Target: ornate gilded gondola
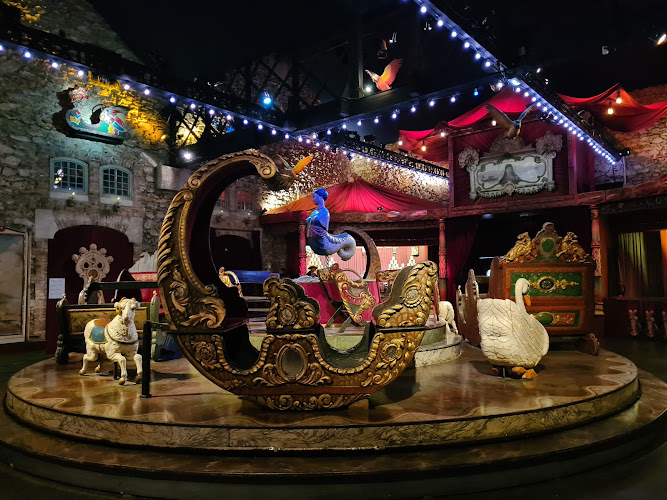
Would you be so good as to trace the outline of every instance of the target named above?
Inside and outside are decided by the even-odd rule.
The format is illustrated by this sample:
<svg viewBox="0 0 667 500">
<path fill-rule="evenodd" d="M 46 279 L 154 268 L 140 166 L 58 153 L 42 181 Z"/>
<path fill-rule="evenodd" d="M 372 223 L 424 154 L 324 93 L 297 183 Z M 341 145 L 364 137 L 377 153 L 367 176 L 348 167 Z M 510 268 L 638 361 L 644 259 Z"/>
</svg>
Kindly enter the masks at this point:
<svg viewBox="0 0 667 500">
<path fill-rule="evenodd" d="M 351 349 L 339 352 L 328 344 L 319 321 L 319 303 L 306 296 L 302 287 L 288 279 L 269 278 L 264 284 L 264 292 L 271 302 L 266 322 L 267 334 L 258 350 L 250 343 L 247 325 L 247 307 L 237 290 L 223 285 L 208 251 L 208 225 L 215 201 L 229 184 L 239 178 L 253 174 L 259 174 L 271 189 L 285 189 L 291 181 L 290 176 L 280 173 L 271 158 L 252 150 L 224 156 L 201 167 L 173 199 L 163 222 L 158 251 L 158 281 L 164 309 L 170 328 L 187 359 L 206 377 L 221 387 L 241 397 L 275 410 L 307 410 L 340 408 L 369 397 L 374 392 L 395 380 L 410 363 L 424 335 L 426 321 L 433 305 L 437 269 L 434 263 L 427 261 L 401 271 L 390 299 L 372 310 L 377 324 L 367 324 L 361 341 Z"/>
</svg>

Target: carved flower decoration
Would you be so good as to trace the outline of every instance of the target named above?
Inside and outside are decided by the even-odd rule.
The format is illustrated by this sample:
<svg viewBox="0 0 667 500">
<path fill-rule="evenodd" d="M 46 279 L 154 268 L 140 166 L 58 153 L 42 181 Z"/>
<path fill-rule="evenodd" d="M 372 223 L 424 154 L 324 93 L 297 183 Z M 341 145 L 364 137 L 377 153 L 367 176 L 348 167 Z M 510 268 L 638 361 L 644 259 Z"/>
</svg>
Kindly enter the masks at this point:
<svg viewBox="0 0 667 500">
<path fill-rule="evenodd" d="M 459 155 L 459 164 L 462 168 L 466 168 L 470 166 L 476 166 L 479 162 L 479 153 L 475 148 L 468 147 L 462 151 Z"/>
</svg>

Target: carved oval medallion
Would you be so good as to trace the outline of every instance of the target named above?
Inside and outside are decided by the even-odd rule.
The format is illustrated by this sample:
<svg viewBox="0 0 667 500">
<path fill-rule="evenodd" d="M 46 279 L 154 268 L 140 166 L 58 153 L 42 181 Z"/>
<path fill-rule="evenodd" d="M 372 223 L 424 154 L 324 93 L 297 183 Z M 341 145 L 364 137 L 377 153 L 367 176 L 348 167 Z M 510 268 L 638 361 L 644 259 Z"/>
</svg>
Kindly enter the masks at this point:
<svg viewBox="0 0 667 500">
<path fill-rule="evenodd" d="M 276 365 L 279 375 L 284 379 L 288 381 L 293 382 L 302 377 L 306 370 L 307 366 L 307 355 L 303 347 L 297 344 L 289 344 L 282 347 L 278 353 Z"/>
</svg>

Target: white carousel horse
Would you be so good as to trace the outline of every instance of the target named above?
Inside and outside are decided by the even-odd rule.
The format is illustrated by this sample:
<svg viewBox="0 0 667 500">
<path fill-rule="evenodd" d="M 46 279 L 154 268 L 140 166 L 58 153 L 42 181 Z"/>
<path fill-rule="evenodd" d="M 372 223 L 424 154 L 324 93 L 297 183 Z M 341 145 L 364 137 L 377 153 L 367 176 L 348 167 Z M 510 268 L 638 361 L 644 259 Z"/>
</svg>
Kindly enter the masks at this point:
<svg viewBox="0 0 667 500">
<path fill-rule="evenodd" d="M 140 382 L 142 375 L 142 357 L 138 352 L 138 333 L 134 322 L 135 311 L 140 304 L 134 299 L 123 298 L 113 305 L 118 313 L 112 321 L 107 318 L 100 318 L 89 321 L 85 328 L 84 333 L 86 348 L 86 353 L 83 358 L 83 366 L 78 374 L 82 375 L 86 373 L 88 365 L 98 359 L 100 353 L 111 361 L 118 363 L 121 369 L 121 376 L 118 384 L 123 385 L 127 379 L 126 358 L 132 358 L 137 368 L 137 375 L 134 383 Z M 102 360 L 100 357 L 100 364 L 96 367 L 95 372 L 100 372 Z"/>
</svg>

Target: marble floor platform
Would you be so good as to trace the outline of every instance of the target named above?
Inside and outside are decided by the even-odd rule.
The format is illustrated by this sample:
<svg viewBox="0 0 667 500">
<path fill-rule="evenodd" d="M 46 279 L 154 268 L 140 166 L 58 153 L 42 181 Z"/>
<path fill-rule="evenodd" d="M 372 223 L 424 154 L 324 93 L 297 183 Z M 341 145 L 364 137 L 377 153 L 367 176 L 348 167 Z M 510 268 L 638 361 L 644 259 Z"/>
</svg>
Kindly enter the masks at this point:
<svg viewBox="0 0 667 500">
<path fill-rule="evenodd" d="M 503 379 L 492 374 L 490 366 L 479 349 L 465 345 L 459 358 L 449 362 L 408 370 L 395 382 L 377 393 L 368 401 L 357 402 L 345 410 L 322 412 L 273 412 L 243 401 L 214 385 L 202 376 L 184 359 L 152 364 L 151 398 L 140 398 L 140 385 L 119 386 L 109 375 L 78 375 L 81 355 L 73 355 L 68 365 L 58 365 L 50 359 L 21 370 L 8 383 L 5 405 L 8 412 L 19 421 L 51 433 L 87 441 L 145 448 L 247 453 L 319 453 L 359 451 L 400 450 L 467 445 L 537 435 L 577 426 L 615 414 L 633 405 L 641 394 L 635 364 L 607 350 L 595 357 L 574 351 L 555 351 L 548 354 L 538 367 L 539 377 L 535 380 Z"/>
<path fill-rule="evenodd" d="M 598 358 L 575 352 L 551 352 L 540 365 L 540 378 L 534 381 L 503 380 L 492 376 L 478 350 L 464 344 L 460 359 L 407 373 L 365 405 L 358 403 L 348 410 L 309 415 L 302 413 L 272 413 L 241 402 L 204 380 L 193 370 L 178 371 L 180 364 L 155 364 L 154 399 L 138 399 L 139 386 L 120 387 L 108 377 L 76 375 L 78 364 L 57 367 L 53 360 L 42 361 L 16 374 L 10 381 L 13 399 L 51 409 L 51 419 L 42 428 L 22 422 L 5 407 L 0 413 L 0 459 L 15 471 L 55 483 L 104 492 L 118 498 L 213 499 L 233 497 L 286 499 L 305 498 L 358 498 L 371 499 L 436 497 L 484 492 L 576 474 L 630 457 L 664 441 L 667 427 L 667 385 L 654 376 L 635 368 L 628 360 L 604 350 Z M 346 426 L 357 430 L 367 426 L 388 429 L 387 434 L 378 433 L 376 449 L 298 450 L 294 447 L 235 451 L 197 449 L 195 445 L 176 448 L 124 446 L 121 438 L 105 440 L 80 439 L 87 434 L 84 428 L 53 432 L 65 413 L 83 412 L 86 407 L 90 420 L 80 422 L 84 427 L 94 420 L 116 422 L 134 412 L 139 428 L 162 424 L 164 433 L 170 435 L 172 423 L 183 425 L 197 416 L 223 433 L 221 422 L 230 422 L 230 409 L 237 408 L 237 432 L 247 431 L 251 441 L 255 429 L 268 426 L 296 429 L 303 436 L 319 436 L 318 429 Z M 438 428 L 438 422 L 487 418 L 504 411 L 508 420 L 530 414 L 544 429 L 529 435 L 520 433 L 489 441 L 469 440 L 403 447 L 390 447 L 394 426 L 408 433 L 421 426 Z M 617 411 L 607 416 L 588 411 L 579 426 L 550 430 L 541 410 L 563 408 L 579 414 L 577 402 L 591 402 L 627 392 L 628 407 L 620 408 L 620 402 L 596 406 L 602 413 L 617 406 Z M 413 427 L 398 418 L 398 410 L 413 420 Z M 191 392 L 195 387 L 204 390 L 203 399 Z M 426 407 L 425 395 L 432 394 L 431 408 Z M 638 399 L 634 386 L 642 387 Z"/>
</svg>

